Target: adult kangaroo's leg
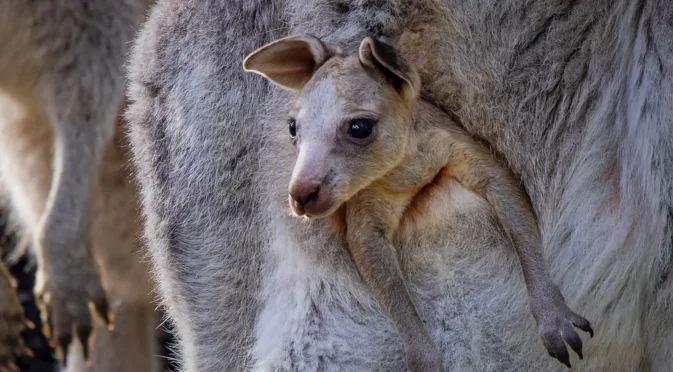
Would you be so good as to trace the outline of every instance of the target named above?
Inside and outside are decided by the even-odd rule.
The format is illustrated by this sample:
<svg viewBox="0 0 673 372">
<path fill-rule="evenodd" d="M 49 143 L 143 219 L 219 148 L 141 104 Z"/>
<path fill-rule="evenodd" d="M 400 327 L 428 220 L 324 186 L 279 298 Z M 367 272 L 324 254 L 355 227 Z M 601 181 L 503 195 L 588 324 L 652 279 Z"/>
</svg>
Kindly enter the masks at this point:
<svg viewBox="0 0 673 372">
<path fill-rule="evenodd" d="M 109 323 L 108 305 L 91 249 L 91 227 L 95 182 L 103 153 L 111 141 L 123 94 L 124 81 L 122 67 L 128 42 L 133 35 L 134 16 L 138 10 L 132 3 L 97 0 L 66 5 L 54 4 L 53 15 L 45 16 L 44 22 L 50 22 L 55 34 L 47 43 L 53 62 L 44 73 L 44 82 L 37 92 L 42 95 L 53 134 L 53 176 L 46 206 L 35 235 L 35 247 L 37 251 L 39 268 L 36 289 L 43 304 L 52 339 L 65 352 L 71 341 L 73 328 L 84 347 L 87 356 L 87 342 L 93 326 L 89 306 L 90 301 L 105 322 Z"/>
<path fill-rule="evenodd" d="M 152 286 L 148 275 L 149 271 L 147 265 L 140 235 L 140 219 L 137 201 L 136 189 L 127 152 L 128 148 L 123 132 L 123 121 L 118 119 L 116 136 L 112 142 L 106 149 L 99 172 L 94 197 L 92 232 L 92 248 L 110 304 L 111 310 L 115 315 L 114 330 L 110 331 L 100 324 L 95 329 L 96 335 L 91 346 L 90 366 L 84 363 L 81 345 L 75 343 L 71 345 L 67 372 L 84 371 L 109 372 L 124 371 L 135 372 L 158 372 L 160 365 L 158 337 L 159 315 L 152 301 Z"/>
<path fill-rule="evenodd" d="M 110 142 L 123 95 L 124 82 L 122 68 L 129 42 L 147 4 L 145 0 L 114 1 L 104 0 L 70 1 L 49 1 L 3 2 L 0 6 L 0 94 L 2 121 L 0 169 L 13 206 L 25 229 L 31 235 L 39 266 L 36 284 L 37 300 L 42 304 L 46 327 L 60 350 L 65 351 L 75 335 L 82 343 L 86 355 L 88 339 L 93 327 L 89 306 L 91 301 L 104 320 L 108 317 L 108 304 L 91 249 L 91 226 L 95 182 L 103 151 Z"/>
<path fill-rule="evenodd" d="M 39 268 L 36 289 L 43 304 L 50 336 L 65 353 L 72 339 L 72 330 L 75 325 L 77 336 L 83 344 L 87 355 L 87 345 L 92 326 L 88 303 L 92 302 L 100 316 L 109 324 L 108 305 L 92 255 L 90 233 L 93 203 L 94 184 L 103 150 L 109 142 L 114 126 L 115 111 L 119 108 L 114 103 L 121 90 L 123 82 L 112 76 L 105 77 L 87 74 L 86 68 L 91 64 L 83 52 L 73 60 L 74 67 L 65 71 L 48 102 L 48 110 L 54 136 L 53 177 L 45 210 L 35 237 Z M 96 49 L 92 47 L 91 54 L 96 55 Z"/>
</svg>

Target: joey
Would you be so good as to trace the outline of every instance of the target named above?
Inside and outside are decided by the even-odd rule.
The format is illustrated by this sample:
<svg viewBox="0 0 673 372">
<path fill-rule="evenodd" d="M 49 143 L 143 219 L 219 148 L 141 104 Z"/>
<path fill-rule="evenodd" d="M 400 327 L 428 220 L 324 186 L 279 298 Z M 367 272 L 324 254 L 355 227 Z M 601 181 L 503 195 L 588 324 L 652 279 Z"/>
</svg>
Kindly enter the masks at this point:
<svg viewBox="0 0 673 372">
<path fill-rule="evenodd" d="M 564 341 L 582 358 L 582 341 L 573 326 L 594 335 L 589 321 L 571 311 L 556 284 L 552 281 L 542 254 L 540 233 L 527 196 L 510 170 L 491 155 L 488 149 L 468 135 L 445 113 L 419 97 L 421 87 L 418 73 L 393 47 L 372 37 L 362 40 L 357 54 L 346 54 L 338 46 L 330 45 L 310 34 L 283 38 L 270 43 L 251 53 L 243 63 L 245 70 L 260 74 L 274 83 L 295 93 L 287 124 L 290 139 L 296 147 L 297 157 L 288 190 L 290 206 L 295 215 L 310 219 L 326 218 L 344 207 L 346 224 L 346 240 L 359 273 L 399 332 L 403 342 L 409 371 L 442 370 L 442 355 L 427 331 L 411 296 L 397 258 L 393 241 L 407 209 L 417 194 L 442 172 L 488 202 L 501 227 L 516 251 L 522 267 L 531 309 L 544 345 L 551 356 L 570 367 L 569 355 Z"/>
</svg>

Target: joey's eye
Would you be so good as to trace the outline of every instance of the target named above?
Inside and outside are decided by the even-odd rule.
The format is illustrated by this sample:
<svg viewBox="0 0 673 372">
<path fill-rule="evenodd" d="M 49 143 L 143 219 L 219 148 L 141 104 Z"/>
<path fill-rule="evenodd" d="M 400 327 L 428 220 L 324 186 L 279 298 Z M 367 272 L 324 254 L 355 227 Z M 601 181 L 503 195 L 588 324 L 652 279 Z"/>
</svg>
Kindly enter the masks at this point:
<svg viewBox="0 0 673 372">
<path fill-rule="evenodd" d="M 293 118 L 289 118 L 291 119 L 288 119 L 288 124 L 290 136 L 293 140 L 296 136 L 296 122 Z"/>
<path fill-rule="evenodd" d="M 348 131 L 348 135 L 352 138 L 360 140 L 368 138 L 372 133 L 374 125 L 374 121 L 369 119 L 354 119 L 349 124 Z"/>
</svg>

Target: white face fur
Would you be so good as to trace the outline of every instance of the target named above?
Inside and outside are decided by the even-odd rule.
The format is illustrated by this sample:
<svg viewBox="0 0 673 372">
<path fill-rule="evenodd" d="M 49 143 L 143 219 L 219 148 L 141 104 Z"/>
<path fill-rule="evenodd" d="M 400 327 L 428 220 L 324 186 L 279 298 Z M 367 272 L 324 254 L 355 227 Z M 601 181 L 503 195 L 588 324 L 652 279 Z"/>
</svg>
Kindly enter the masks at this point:
<svg viewBox="0 0 673 372">
<path fill-rule="evenodd" d="M 280 86 L 297 93 L 288 121 L 289 139 L 295 144 L 298 155 L 289 187 L 289 199 L 292 210 L 298 215 L 318 218 L 330 215 L 355 194 L 394 168 L 406 155 L 410 126 L 410 108 L 417 95 L 419 80 L 417 73 L 408 67 L 392 48 L 371 38 L 364 38 L 357 55 L 344 56 L 338 47 L 327 45 L 315 37 L 305 35 L 285 38 L 268 44 L 249 55 L 244 62 L 244 69 L 260 74 Z"/>
<path fill-rule="evenodd" d="M 406 105 L 392 87 L 363 68 L 356 56 L 346 57 L 336 57 L 321 67 L 298 95 L 288 121 L 291 140 L 295 143 L 298 155 L 289 188 L 291 207 L 296 214 L 311 217 L 322 217 L 330 215 L 345 202 L 376 179 L 381 177 L 397 165 L 405 154 L 410 120 Z"/>
</svg>

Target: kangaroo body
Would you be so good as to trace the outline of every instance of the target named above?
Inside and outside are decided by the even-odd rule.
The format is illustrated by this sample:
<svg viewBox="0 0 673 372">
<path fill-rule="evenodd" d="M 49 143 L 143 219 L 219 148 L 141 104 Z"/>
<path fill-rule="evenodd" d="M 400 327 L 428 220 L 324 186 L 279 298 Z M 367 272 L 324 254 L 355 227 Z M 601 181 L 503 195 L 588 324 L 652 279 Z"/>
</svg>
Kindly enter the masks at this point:
<svg viewBox="0 0 673 372">
<path fill-rule="evenodd" d="M 297 154 L 287 138 L 286 113 L 292 96 L 240 68 L 240 61 L 253 50 L 273 40 L 292 34 L 312 34 L 354 53 L 363 37 L 371 34 L 394 41 L 418 69 L 423 89 L 421 96 L 453 117 L 469 134 L 485 140 L 521 180 L 539 223 L 544 257 L 570 308 L 591 320 L 600 341 L 585 344 L 585 361 L 570 360 L 577 371 L 667 371 L 671 364 L 673 283 L 670 274 L 673 145 L 671 60 L 672 6 L 665 1 L 387 1 L 383 2 L 331 1 L 162 1 L 155 6 L 135 45 L 131 66 L 130 110 L 131 140 L 141 186 L 147 238 L 163 301 L 177 328 L 185 371 L 265 370 L 403 370 L 403 342 L 358 275 L 345 244 L 328 221 L 303 222 L 289 215 L 286 190 Z M 490 205 L 448 177 L 432 186 L 400 228 L 399 259 L 411 296 L 444 358 L 446 371 L 560 371 L 566 368 L 546 355 L 525 299 L 524 280 L 510 242 L 497 227 Z"/>
</svg>

